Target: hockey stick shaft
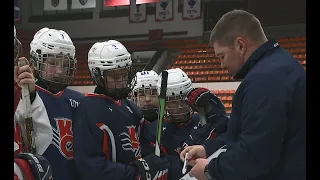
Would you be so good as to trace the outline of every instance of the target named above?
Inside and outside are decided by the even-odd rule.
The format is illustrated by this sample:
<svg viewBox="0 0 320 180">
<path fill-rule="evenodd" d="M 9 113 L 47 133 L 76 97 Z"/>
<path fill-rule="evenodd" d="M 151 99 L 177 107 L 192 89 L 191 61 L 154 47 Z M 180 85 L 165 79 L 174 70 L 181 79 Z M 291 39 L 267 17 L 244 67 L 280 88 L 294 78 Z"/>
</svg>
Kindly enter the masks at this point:
<svg viewBox="0 0 320 180">
<path fill-rule="evenodd" d="M 155 155 L 159 156 L 160 158 L 160 145 L 162 128 L 162 124 L 165 112 L 165 104 L 167 87 L 168 73 L 167 71 L 162 71 L 161 75 L 162 77 L 160 93 L 158 97 L 159 99 L 159 110 L 157 126 L 156 142 L 155 149 Z"/>
<path fill-rule="evenodd" d="M 23 142 L 26 144 L 25 151 L 28 152 L 34 153 L 35 152 L 33 137 L 33 123 L 32 118 L 29 114 L 31 110 L 31 104 L 29 88 L 27 84 L 22 84 L 21 87 L 22 102 L 24 106 L 24 113 L 26 128 L 26 140 Z M 28 64 L 27 60 L 26 59 L 22 59 L 18 61 L 18 66 L 21 67 Z"/>
</svg>

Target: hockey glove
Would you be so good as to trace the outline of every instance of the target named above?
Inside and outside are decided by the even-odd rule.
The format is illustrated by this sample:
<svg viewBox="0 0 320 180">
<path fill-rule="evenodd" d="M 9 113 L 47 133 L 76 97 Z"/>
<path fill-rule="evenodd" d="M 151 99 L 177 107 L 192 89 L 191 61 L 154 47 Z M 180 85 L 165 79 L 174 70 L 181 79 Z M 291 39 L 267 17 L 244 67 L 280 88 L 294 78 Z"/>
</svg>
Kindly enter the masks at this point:
<svg viewBox="0 0 320 180">
<path fill-rule="evenodd" d="M 142 158 L 133 162 L 132 165 L 136 166 L 138 170 L 140 178 L 140 180 L 152 180 L 156 179 L 167 180 L 168 174 L 168 170 L 170 166 L 170 163 L 166 157 L 159 157 L 153 154 L 150 154 L 142 159 Z"/>
<path fill-rule="evenodd" d="M 208 119 L 208 121 L 211 121 L 211 119 L 220 114 L 226 115 L 224 114 L 226 114 L 224 105 L 223 104 L 219 98 L 207 89 L 205 88 L 194 88 L 194 89 L 190 91 L 187 95 L 187 102 L 190 107 L 191 107 L 193 111 L 199 112 L 199 109 L 204 109 L 204 112 Z"/>
<path fill-rule="evenodd" d="M 194 89 L 190 91 L 187 95 L 187 103 L 193 108 L 198 109 L 195 107 L 205 107 L 210 100 L 214 103 L 217 108 L 225 109 L 224 108 L 224 106 L 220 99 L 216 96 L 209 90 L 205 88 L 194 88 Z"/>
<path fill-rule="evenodd" d="M 38 154 L 24 153 L 17 155 L 14 160 L 14 161 L 19 167 L 23 174 L 24 169 L 23 162 L 24 161 L 28 162 L 30 168 L 35 180 L 52 180 L 52 170 L 50 165 L 47 159 L 44 157 Z"/>
</svg>

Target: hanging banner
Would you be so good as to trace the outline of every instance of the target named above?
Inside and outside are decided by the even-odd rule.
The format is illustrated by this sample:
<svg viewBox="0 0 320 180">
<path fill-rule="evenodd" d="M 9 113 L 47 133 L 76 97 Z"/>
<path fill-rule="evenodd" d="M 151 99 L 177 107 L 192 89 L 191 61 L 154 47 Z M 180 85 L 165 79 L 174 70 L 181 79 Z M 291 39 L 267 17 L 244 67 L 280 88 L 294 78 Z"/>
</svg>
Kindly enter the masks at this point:
<svg viewBox="0 0 320 180">
<path fill-rule="evenodd" d="M 44 0 L 44 11 L 48 11 L 63 10 L 67 10 L 67 0 Z"/>
<path fill-rule="evenodd" d="M 123 6 L 130 5 L 130 0 L 104 0 L 104 6 Z"/>
<path fill-rule="evenodd" d="M 156 6 L 155 21 L 169 21 L 173 20 L 173 0 L 160 0 L 160 2 L 158 2 L 157 1 Z"/>
<path fill-rule="evenodd" d="M 136 4 L 140 4 L 151 3 L 160 2 L 160 0 L 136 0 Z"/>
<path fill-rule="evenodd" d="M 200 19 L 201 17 L 201 0 L 184 0 L 183 3 L 183 20 L 187 20 Z"/>
<path fill-rule="evenodd" d="M 80 9 L 95 8 L 96 6 L 96 0 L 72 0 L 71 9 Z"/>
<path fill-rule="evenodd" d="M 137 23 L 146 22 L 147 19 L 146 14 L 146 4 L 135 4 L 135 2 L 136 1 L 132 0 L 130 5 L 129 22 L 132 23 Z"/>
</svg>

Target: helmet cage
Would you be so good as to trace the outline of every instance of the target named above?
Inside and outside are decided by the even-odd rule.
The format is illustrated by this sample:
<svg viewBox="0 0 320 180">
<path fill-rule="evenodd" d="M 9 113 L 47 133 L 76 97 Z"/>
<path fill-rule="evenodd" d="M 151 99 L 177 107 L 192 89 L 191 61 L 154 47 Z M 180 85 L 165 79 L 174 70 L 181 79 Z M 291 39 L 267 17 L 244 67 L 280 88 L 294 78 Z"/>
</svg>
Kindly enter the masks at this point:
<svg viewBox="0 0 320 180">
<path fill-rule="evenodd" d="M 171 122 L 178 123 L 183 123 L 189 121 L 191 114 L 192 111 L 190 106 L 187 104 L 186 99 L 185 101 L 186 96 L 181 94 L 177 95 L 173 94 L 174 95 L 168 96 L 167 95 L 166 100 L 165 115 L 166 119 Z"/>
<path fill-rule="evenodd" d="M 17 63 L 18 58 L 21 57 L 22 53 L 22 45 L 18 38 L 14 37 L 14 62 Z"/>
<path fill-rule="evenodd" d="M 69 55 L 65 55 L 61 53 L 59 54 L 53 54 L 41 53 L 40 49 L 39 48 L 36 52 L 32 51 L 31 55 L 31 59 L 35 66 L 38 77 L 39 78 L 41 78 L 45 82 L 49 82 L 52 84 L 56 84 L 66 86 L 70 85 L 75 77 L 77 62 L 76 58 L 73 58 Z M 49 67 L 55 70 L 52 72 L 48 71 Z M 58 69 L 58 74 L 57 72 L 57 68 L 60 68 Z"/>
<path fill-rule="evenodd" d="M 95 84 L 103 89 L 104 89 L 107 94 L 112 94 L 117 92 L 115 91 L 125 92 L 128 96 L 128 94 L 133 88 L 135 84 L 136 83 L 131 83 L 134 77 L 135 73 L 135 71 L 134 66 L 130 65 L 127 65 L 127 66 L 114 69 L 108 69 L 101 71 L 99 67 L 92 68 L 90 72 L 92 77 Z M 110 78 L 114 80 L 115 81 L 108 81 L 108 78 L 107 80 L 103 74 L 108 73 L 108 76 L 113 76 L 113 78 Z M 123 84 L 124 86 L 119 88 L 118 84 Z M 122 78 L 117 78 L 120 77 Z"/>
<path fill-rule="evenodd" d="M 157 118 L 158 114 L 159 107 L 158 104 L 158 97 L 157 90 L 156 86 L 152 86 L 150 85 L 148 86 L 142 85 L 142 87 L 136 89 L 131 93 L 131 97 L 132 101 L 136 103 L 139 106 L 143 113 L 145 117 L 149 120 L 155 120 L 149 118 Z M 153 103 L 154 101 L 155 98 L 157 101 L 157 103 Z"/>
</svg>

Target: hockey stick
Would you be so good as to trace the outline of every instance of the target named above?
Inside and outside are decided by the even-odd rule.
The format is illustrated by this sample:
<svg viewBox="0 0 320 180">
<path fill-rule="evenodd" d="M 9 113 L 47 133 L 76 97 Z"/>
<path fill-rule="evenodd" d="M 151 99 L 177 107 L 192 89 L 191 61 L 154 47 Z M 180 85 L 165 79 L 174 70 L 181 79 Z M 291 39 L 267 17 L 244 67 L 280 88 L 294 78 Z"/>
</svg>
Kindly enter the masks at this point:
<svg viewBox="0 0 320 180">
<path fill-rule="evenodd" d="M 161 85 L 160 93 L 158 97 L 159 101 L 159 110 L 157 126 L 156 142 L 155 151 L 155 156 L 156 154 L 159 158 L 160 156 L 160 142 L 161 138 L 162 126 L 163 119 L 165 112 L 165 103 L 167 87 L 168 72 L 164 70 L 161 74 L 162 78 Z"/>
<path fill-rule="evenodd" d="M 29 88 L 27 84 L 23 84 L 22 86 L 21 84 L 22 102 L 24 107 L 25 112 L 24 117 L 25 117 L 26 131 L 26 140 L 24 140 L 25 146 L 26 144 L 25 151 L 26 152 L 36 153 L 35 148 L 33 137 L 33 131 L 34 133 L 32 117 L 30 114 L 31 108 L 30 95 Z M 28 64 L 27 60 L 23 58 L 18 61 L 18 66 L 21 67 Z"/>
</svg>

